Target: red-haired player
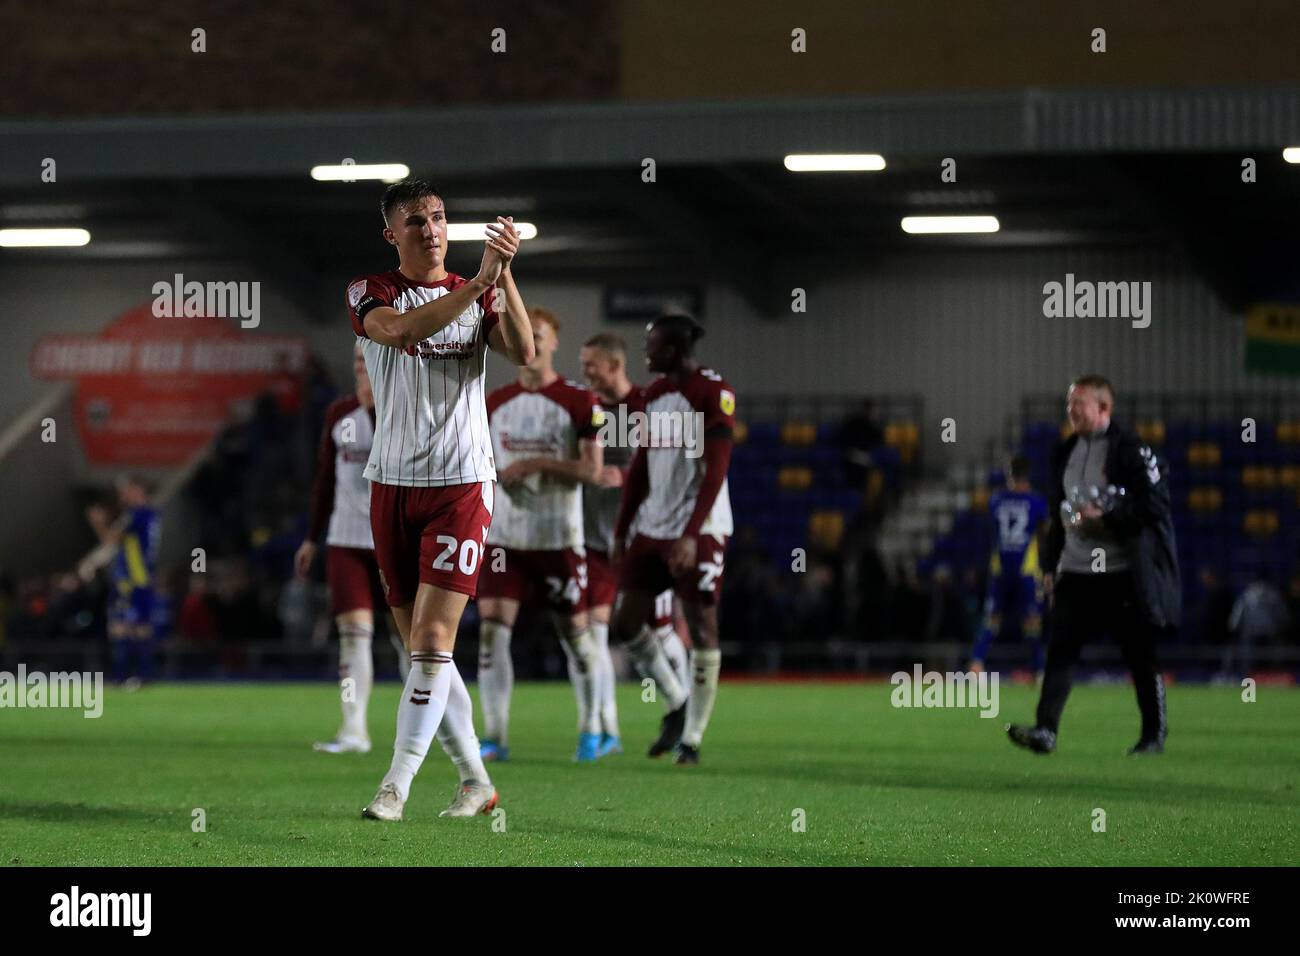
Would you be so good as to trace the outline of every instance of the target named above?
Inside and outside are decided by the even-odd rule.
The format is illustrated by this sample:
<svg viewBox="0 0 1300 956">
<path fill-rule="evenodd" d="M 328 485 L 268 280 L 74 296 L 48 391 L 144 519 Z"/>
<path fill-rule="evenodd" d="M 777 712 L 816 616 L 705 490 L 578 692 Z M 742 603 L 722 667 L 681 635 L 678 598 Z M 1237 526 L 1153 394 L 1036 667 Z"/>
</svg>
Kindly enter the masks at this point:
<svg viewBox="0 0 1300 956">
<path fill-rule="evenodd" d="M 599 757 L 600 713 L 597 695 L 598 652 L 588 624 L 586 552 L 584 546 L 582 501 L 585 489 L 601 479 L 603 452 L 596 438 L 604 416 L 592 390 L 561 377 L 553 367 L 560 323 L 551 311 L 537 307 L 530 309 L 536 353 L 534 361 L 520 368 L 517 381 L 489 393 L 487 404 L 494 451 L 500 470 L 494 519 L 487 540 L 489 548 L 479 587 L 480 633 L 479 686 L 485 733 L 481 752 L 485 760 L 504 760 L 508 755 L 508 718 L 514 677 L 509 643 L 521 603 L 535 596 L 548 607 L 563 647 L 577 701 L 579 738 L 575 759 L 588 762 Z"/>
</svg>

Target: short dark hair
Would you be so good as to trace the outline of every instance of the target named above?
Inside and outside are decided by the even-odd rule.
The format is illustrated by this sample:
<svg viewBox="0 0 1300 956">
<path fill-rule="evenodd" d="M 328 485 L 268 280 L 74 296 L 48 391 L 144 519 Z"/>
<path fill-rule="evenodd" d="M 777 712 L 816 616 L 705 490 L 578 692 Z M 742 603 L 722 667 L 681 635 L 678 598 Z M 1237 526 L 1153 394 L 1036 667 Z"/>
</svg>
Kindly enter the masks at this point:
<svg viewBox="0 0 1300 956">
<path fill-rule="evenodd" d="M 584 347 L 597 348 L 611 354 L 625 357 L 627 353 L 626 342 L 619 336 L 610 332 L 603 332 L 595 334 L 584 343 Z"/>
<path fill-rule="evenodd" d="M 397 206 L 431 196 L 443 200 L 441 192 L 435 185 L 425 180 L 414 178 L 409 178 L 390 185 L 385 189 L 381 202 L 381 211 L 386 225 L 390 225 L 390 217 Z"/>
<path fill-rule="evenodd" d="M 695 343 L 704 336 L 705 330 L 694 318 L 684 312 L 669 312 L 662 315 L 651 323 L 650 328 L 659 330 L 668 342 L 679 350 L 683 356 L 693 355 Z"/>
<path fill-rule="evenodd" d="M 1028 457 L 1022 454 L 1016 454 L 1011 457 L 1009 461 L 1009 468 L 1012 479 L 1016 481 L 1028 480 L 1031 468 L 1031 463 Z"/>
<path fill-rule="evenodd" d="M 1072 384 L 1075 387 L 1088 387 L 1098 391 L 1106 392 L 1113 407 L 1115 400 L 1115 391 L 1109 380 L 1098 374 L 1086 374 L 1076 378 Z"/>
</svg>

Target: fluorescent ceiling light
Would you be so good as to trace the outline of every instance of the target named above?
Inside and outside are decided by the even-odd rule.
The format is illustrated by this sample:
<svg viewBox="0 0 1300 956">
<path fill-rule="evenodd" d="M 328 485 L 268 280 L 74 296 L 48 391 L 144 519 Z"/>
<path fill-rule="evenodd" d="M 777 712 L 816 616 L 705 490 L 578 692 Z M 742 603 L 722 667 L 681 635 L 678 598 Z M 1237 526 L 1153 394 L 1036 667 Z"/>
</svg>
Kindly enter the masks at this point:
<svg viewBox="0 0 1300 956">
<path fill-rule="evenodd" d="M 0 247 L 11 248 L 54 247 L 77 247 L 87 245 L 90 240 L 90 234 L 87 230 L 79 228 L 0 228 Z"/>
<path fill-rule="evenodd" d="M 904 216 L 901 221 L 902 230 L 910 234 L 949 234 L 972 233 L 993 233 L 999 231 L 1000 225 L 997 217 L 986 215 L 971 215 L 967 216 Z"/>
<path fill-rule="evenodd" d="M 785 157 L 784 164 L 787 170 L 798 172 L 880 171 L 885 168 L 885 159 L 880 154 L 790 154 Z"/>
<path fill-rule="evenodd" d="M 338 165 L 317 165 L 310 170 L 313 180 L 334 182 L 342 181 L 381 180 L 385 182 L 397 182 L 409 176 L 410 168 L 403 164 L 342 164 Z"/>
<path fill-rule="evenodd" d="M 1283 150 L 1283 158 L 1286 162 L 1294 164 L 1300 163 L 1300 147 L 1288 147 Z"/>
<path fill-rule="evenodd" d="M 448 241 L 485 241 L 487 237 L 486 228 L 488 224 L 483 222 L 476 223 L 448 223 Z M 533 223 L 525 222 L 514 222 L 515 229 L 519 232 L 521 239 L 534 239 L 537 234 L 537 228 Z"/>
</svg>

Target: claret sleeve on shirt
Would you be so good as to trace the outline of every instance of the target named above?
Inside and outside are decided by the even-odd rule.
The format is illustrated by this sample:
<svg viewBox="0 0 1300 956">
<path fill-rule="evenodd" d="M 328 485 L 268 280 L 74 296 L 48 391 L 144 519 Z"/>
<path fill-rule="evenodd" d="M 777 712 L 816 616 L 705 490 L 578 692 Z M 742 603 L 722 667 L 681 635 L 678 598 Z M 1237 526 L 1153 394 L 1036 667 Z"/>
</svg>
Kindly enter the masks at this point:
<svg viewBox="0 0 1300 956">
<path fill-rule="evenodd" d="M 571 407 L 576 435 L 579 440 L 590 440 L 596 438 L 603 423 L 605 414 L 595 393 L 587 388 L 577 388 Z"/>
<path fill-rule="evenodd" d="M 724 380 L 719 377 L 708 378 L 708 386 L 705 392 L 704 407 L 699 409 L 704 415 L 704 428 L 706 433 L 716 426 L 722 426 L 734 430 L 735 423 L 736 397 L 734 389 Z"/>
<path fill-rule="evenodd" d="M 364 318 L 368 312 L 380 306 L 393 307 L 396 297 L 396 291 L 393 285 L 382 276 L 375 275 L 358 278 L 348 285 L 346 296 L 353 329 L 358 336 L 367 337 L 364 327 Z"/>
</svg>

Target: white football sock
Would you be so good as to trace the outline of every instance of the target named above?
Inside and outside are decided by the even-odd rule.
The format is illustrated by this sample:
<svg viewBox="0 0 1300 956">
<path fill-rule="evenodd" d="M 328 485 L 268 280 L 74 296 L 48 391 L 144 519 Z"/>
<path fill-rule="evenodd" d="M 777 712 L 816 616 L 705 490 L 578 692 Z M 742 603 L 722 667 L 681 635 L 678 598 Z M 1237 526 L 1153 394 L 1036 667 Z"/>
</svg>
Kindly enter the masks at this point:
<svg viewBox="0 0 1300 956">
<path fill-rule="evenodd" d="M 654 633 L 661 643 L 671 666 L 681 681 L 685 684 L 689 682 L 689 669 L 688 652 L 674 626 L 670 623 L 655 629 Z"/>
<path fill-rule="evenodd" d="M 608 735 L 619 736 L 616 697 L 616 677 L 608 637 L 609 627 L 608 622 L 599 622 L 593 620 L 590 625 L 595 647 L 597 686 L 597 701 L 599 710 L 601 730 Z"/>
<path fill-rule="evenodd" d="M 403 800 L 407 800 L 412 781 L 424 760 L 444 713 L 449 693 L 452 655 L 448 652 L 430 651 L 411 653 L 411 669 L 404 686 L 398 709 L 393 761 L 383 782 L 394 784 Z"/>
<path fill-rule="evenodd" d="M 681 743 L 698 748 L 709 722 L 716 695 L 720 670 L 721 654 L 720 649 L 706 649 L 696 648 L 692 653 L 693 684 L 687 706 L 686 720 Z"/>
<path fill-rule="evenodd" d="M 491 782 L 480 756 L 480 744 L 473 727 L 473 703 L 459 670 L 454 662 L 444 666 L 450 673 L 449 695 L 442 721 L 437 730 L 437 738 L 446 753 L 456 767 L 462 784 L 474 781 L 486 784 Z"/>
<path fill-rule="evenodd" d="M 657 694 L 663 700 L 666 712 L 677 710 L 685 701 L 687 696 L 685 688 L 674 673 L 660 642 L 648 628 L 643 628 L 638 636 L 626 644 L 628 652 L 636 663 L 642 674 L 654 680 Z"/>
<path fill-rule="evenodd" d="M 561 643 L 567 659 L 569 677 L 575 693 L 578 713 L 578 729 L 580 733 L 599 733 L 601 725 L 598 692 L 597 658 L 595 652 L 595 642 L 589 629 L 585 628 L 575 634 L 566 635 L 561 628 Z M 568 627 L 567 621 L 561 627 Z"/>
<path fill-rule="evenodd" d="M 510 647 L 512 628 L 500 622 L 486 619 L 481 622 L 478 679 L 481 706 L 483 711 L 485 738 L 503 746 L 507 746 L 510 702 L 514 683 L 514 675 Z"/>
<path fill-rule="evenodd" d="M 369 739 L 367 724 L 368 703 L 373 682 L 372 635 L 374 626 L 368 622 L 347 622 L 339 624 L 340 643 L 339 652 L 339 672 L 342 715 L 342 725 L 338 737 Z"/>
</svg>

